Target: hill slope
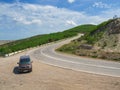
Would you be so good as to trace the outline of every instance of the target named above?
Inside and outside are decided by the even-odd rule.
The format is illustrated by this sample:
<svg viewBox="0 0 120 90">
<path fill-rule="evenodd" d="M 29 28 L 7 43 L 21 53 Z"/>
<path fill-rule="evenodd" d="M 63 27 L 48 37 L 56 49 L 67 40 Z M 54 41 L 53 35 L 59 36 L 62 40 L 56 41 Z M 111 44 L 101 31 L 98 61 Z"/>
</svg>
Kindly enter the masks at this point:
<svg viewBox="0 0 120 90">
<path fill-rule="evenodd" d="M 116 19 L 109 20 L 98 25 L 97 25 L 95 29 L 90 32 L 86 34 L 82 37 L 78 39 L 73 41 L 69 44 L 65 45 L 57 50 L 65 52 L 70 53 L 71 53 L 82 56 L 90 56 L 96 58 L 101 58 L 113 60 L 120 60 L 120 18 Z"/>
</svg>

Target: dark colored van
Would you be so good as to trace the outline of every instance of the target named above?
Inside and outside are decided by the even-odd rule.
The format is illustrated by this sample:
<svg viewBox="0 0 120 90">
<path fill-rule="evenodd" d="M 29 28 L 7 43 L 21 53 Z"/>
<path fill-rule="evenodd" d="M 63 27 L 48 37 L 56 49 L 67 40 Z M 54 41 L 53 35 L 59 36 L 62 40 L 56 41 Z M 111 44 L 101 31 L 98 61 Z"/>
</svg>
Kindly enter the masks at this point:
<svg viewBox="0 0 120 90">
<path fill-rule="evenodd" d="M 22 56 L 21 55 L 19 62 L 16 64 L 19 64 L 18 69 L 19 72 L 27 72 L 25 71 L 31 72 L 32 70 L 32 62 L 34 62 L 30 60 L 30 56 L 26 55 Z"/>
</svg>

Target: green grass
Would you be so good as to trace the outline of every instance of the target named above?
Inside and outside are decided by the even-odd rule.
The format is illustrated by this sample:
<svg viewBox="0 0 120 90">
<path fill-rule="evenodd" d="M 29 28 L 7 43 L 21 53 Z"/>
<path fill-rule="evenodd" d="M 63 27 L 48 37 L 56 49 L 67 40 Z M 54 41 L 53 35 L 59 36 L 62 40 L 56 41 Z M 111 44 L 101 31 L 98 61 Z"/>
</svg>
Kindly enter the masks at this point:
<svg viewBox="0 0 120 90">
<path fill-rule="evenodd" d="M 84 25 L 83 25 L 75 27 L 65 31 L 66 32 L 71 32 L 82 33 L 86 33 L 84 34 L 89 33 L 95 29 L 96 29 L 96 25 L 88 24 Z"/>
<path fill-rule="evenodd" d="M 58 51 L 59 51 L 67 53 L 74 54 L 78 46 L 80 45 L 79 42 L 73 42 L 75 41 L 72 42 L 68 44 L 66 44 L 61 47 L 55 50 Z"/>
<path fill-rule="evenodd" d="M 67 38 L 72 37 L 78 34 L 79 33 L 88 33 L 92 31 L 96 26 L 94 25 L 90 25 L 90 24 L 88 25 L 84 25 L 78 26 L 74 28 L 61 32 L 53 33 L 49 34 L 41 35 L 36 36 L 24 39 L 15 41 L 10 43 L 6 44 L 0 46 L 0 56 L 4 56 L 6 54 L 14 52 L 25 49 L 37 46 L 41 46 L 40 45 L 55 41 L 56 41 Z"/>
</svg>

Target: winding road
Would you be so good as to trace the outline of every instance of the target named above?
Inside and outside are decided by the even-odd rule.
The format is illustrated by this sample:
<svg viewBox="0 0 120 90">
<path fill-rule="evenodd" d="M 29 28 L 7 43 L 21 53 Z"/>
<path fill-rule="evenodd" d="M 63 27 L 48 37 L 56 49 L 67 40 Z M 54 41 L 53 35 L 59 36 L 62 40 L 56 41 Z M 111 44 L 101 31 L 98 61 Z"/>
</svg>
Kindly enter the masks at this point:
<svg viewBox="0 0 120 90">
<path fill-rule="evenodd" d="M 120 63 L 116 62 L 109 61 L 99 60 L 90 58 L 82 57 L 71 55 L 64 54 L 56 52 L 55 49 L 65 44 L 70 42 L 70 41 L 75 39 L 81 36 L 82 35 L 78 35 L 78 36 L 68 39 L 47 45 L 41 47 L 32 52 L 30 52 L 28 53 L 32 55 L 31 56 L 42 62 L 50 65 L 57 66 L 63 68 L 72 69 L 72 70 L 85 72 L 97 74 L 102 75 L 104 75 L 116 77 L 120 77 Z"/>
</svg>

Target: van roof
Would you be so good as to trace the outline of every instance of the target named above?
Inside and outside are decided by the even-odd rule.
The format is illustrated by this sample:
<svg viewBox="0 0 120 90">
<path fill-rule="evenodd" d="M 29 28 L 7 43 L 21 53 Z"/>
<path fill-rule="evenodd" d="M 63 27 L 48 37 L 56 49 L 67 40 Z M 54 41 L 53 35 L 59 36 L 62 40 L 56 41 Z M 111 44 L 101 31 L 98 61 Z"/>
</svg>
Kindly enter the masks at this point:
<svg viewBox="0 0 120 90">
<path fill-rule="evenodd" d="M 20 59 L 30 58 L 30 56 L 28 55 L 23 55 L 25 56 L 20 56 Z"/>
</svg>

